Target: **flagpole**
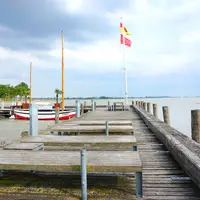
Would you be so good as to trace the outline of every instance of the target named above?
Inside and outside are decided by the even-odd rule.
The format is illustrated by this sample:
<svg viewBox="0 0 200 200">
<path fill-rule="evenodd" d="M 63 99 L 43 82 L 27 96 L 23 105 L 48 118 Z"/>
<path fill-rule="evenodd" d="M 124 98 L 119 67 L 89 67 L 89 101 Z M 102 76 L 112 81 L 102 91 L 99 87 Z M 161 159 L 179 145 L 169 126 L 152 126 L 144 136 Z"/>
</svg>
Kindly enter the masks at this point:
<svg viewBox="0 0 200 200">
<path fill-rule="evenodd" d="M 62 30 L 62 111 L 64 111 L 64 33 Z"/>
<path fill-rule="evenodd" d="M 31 105 L 32 101 L 32 62 L 30 62 L 30 98 L 29 102 Z"/>
<path fill-rule="evenodd" d="M 125 107 L 127 106 L 128 102 L 127 103 L 128 97 L 128 89 L 127 78 L 127 74 L 126 59 L 126 55 L 125 42 L 124 33 L 122 33 L 123 37 L 123 45 L 122 43 L 123 47 L 123 63 L 124 77 L 125 81 L 124 79 L 125 85 Z M 121 22 L 124 29 L 123 20 L 122 22 L 122 18 L 121 16 Z"/>
</svg>

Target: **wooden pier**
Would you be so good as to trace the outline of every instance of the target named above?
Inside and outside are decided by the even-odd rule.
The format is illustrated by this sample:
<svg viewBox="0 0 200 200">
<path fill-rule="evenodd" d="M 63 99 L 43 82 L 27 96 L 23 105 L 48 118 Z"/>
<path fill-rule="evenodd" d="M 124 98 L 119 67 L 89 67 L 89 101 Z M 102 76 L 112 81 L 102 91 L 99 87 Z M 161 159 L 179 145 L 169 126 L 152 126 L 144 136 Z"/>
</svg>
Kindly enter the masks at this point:
<svg viewBox="0 0 200 200">
<path fill-rule="evenodd" d="M 10 108 L 6 109 L 0 109 L 0 119 L 2 117 L 9 118 L 13 113 L 12 109 L 8 109 Z"/>
<path fill-rule="evenodd" d="M 95 176 L 97 181 L 91 185 L 98 187 L 98 177 L 100 175 L 105 185 L 107 190 L 113 191 L 109 195 L 105 195 L 95 192 L 91 194 L 92 186 L 88 186 L 88 199 L 132 199 L 159 200 L 196 200 L 200 199 L 200 159 L 199 155 L 200 149 L 200 145 L 169 126 L 152 115 L 139 106 L 130 106 L 128 110 L 108 111 L 108 108 L 98 108 L 92 112 L 85 113 L 78 117 L 73 118 L 67 121 L 63 121 L 50 127 L 48 135 L 29 136 L 23 137 L 20 143 L 4 146 L 0 152 L 0 165 L 2 170 L 28 171 L 55 173 L 69 173 L 71 182 L 80 170 L 80 149 L 87 149 L 87 161 L 88 181 L 91 182 L 91 177 Z M 123 177 L 110 187 L 107 178 L 110 174 Z M 35 144 L 44 145 L 44 149 L 38 149 L 34 151 L 34 147 L 39 147 Z M 122 194 L 127 196 L 121 196 L 118 192 L 121 188 Z M 58 132 L 63 132 L 63 135 L 58 135 Z M 69 194 L 66 199 L 72 198 Z M 27 147 L 32 144 L 32 149 Z M 75 135 L 69 132 L 79 133 Z M 13 146 L 16 150 L 11 150 Z M 140 190 L 142 186 L 142 193 Z M 79 197 L 74 199 L 81 199 Z"/>
</svg>

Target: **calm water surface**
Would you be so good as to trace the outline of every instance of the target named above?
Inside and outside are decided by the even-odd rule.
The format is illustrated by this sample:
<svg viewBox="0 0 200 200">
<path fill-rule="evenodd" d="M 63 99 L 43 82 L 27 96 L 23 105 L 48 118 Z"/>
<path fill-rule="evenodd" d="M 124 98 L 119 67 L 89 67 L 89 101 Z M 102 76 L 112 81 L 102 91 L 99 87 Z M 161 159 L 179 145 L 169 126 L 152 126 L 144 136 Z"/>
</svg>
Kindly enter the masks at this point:
<svg viewBox="0 0 200 200">
<path fill-rule="evenodd" d="M 168 106 L 170 114 L 171 126 L 178 130 L 184 134 L 190 137 L 191 133 L 191 110 L 196 109 L 200 109 L 200 104 L 197 104 L 197 102 L 200 102 L 200 98 L 159 98 L 153 99 L 133 99 L 134 101 L 138 100 L 142 100 L 147 102 L 156 103 L 158 106 L 158 116 L 160 120 L 163 120 L 162 113 L 162 106 Z M 29 121 L 21 121 L 10 119 L 8 120 L 0 120 L 0 138 L 4 138 L 10 141 L 17 140 L 19 140 L 21 132 L 24 131 L 29 130 Z M 50 125 L 54 124 L 54 121 L 39 121 L 39 128 L 40 132 L 44 132 L 46 128 Z M 103 105 L 107 104 L 108 100 L 98 100 L 96 101 L 98 105 Z M 67 105 L 74 105 L 76 101 L 72 100 L 68 100 L 64 102 Z M 116 99 L 112 99 L 111 102 L 122 101 L 124 101 L 120 99 L 118 100 Z M 90 100 L 87 100 L 87 104 L 90 105 Z M 129 100 L 130 105 L 132 100 Z"/>
</svg>

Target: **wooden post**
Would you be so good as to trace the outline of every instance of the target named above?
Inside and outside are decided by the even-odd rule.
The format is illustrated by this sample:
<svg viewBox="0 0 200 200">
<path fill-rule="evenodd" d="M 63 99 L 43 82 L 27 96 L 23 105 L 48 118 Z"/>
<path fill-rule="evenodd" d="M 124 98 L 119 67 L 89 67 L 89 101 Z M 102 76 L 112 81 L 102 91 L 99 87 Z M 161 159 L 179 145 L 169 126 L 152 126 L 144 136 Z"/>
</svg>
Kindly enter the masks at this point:
<svg viewBox="0 0 200 200">
<path fill-rule="evenodd" d="M 59 111 L 60 111 L 59 107 L 56 107 L 55 110 L 55 124 L 59 123 Z"/>
<path fill-rule="evenodd" d="M 163 114 L 163 118 L 165 123 L 169 125 L 170 125 L 169 112 L 169 110 L 167 106 L 163 106 L 162 108 Z"/>
<path fill-rule="evenodd" d="M 157 108 L 157 104 L 153 104 L 153 114 L 157 119 L 158 117 Z"/>
<path fill-rule="evenodd" d="M 134 101 L 132 101 L 132 108 L 134 105 Z"/>
<path fill-rule="evenodd" d="M 81 105 L 81 116 L 84 112 L 84 106 L 82 102 Z"/>
<path fill-rule="evenodd" d="M 110 101 L 108 101 L 108 111 L 111 111 Z"/>
<path fill-rule="evenodd" d="M 143 108 L 146 112 L 146 102 L 143 102 Z"/>
<path fill-rule="evenodd" d="M 149 101 L 147 104 L 147 110 L 150 114 L 151 112 L 151 103 Z"/>
<path fill-rule="evenodd" d="M 141 108 L 143 108 L 143 103 L 145 102 L 141 101 Z"/>
<path fill-rule="evenodd" d="M 94 110 L 96 110 L 96 102 L 94 102 Z"/>
<path fill-rule="evenodd" d="M 200 110 L 192 110 L 191 113 L 191 124 L 192 138 L 195 142 L 200 143 Z"/>
</svg>

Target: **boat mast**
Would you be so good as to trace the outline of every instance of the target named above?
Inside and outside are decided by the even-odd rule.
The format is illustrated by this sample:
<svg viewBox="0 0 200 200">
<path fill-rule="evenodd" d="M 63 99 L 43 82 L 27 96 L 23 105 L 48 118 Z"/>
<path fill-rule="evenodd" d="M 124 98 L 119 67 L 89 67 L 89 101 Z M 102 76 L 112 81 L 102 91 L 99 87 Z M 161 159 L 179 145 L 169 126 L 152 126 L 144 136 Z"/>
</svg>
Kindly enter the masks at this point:
<svg viewBox="0 0 200 200">
<path fill-rule="evenodd" d="M 62 109 L 64 112 L 64 33 L 62 30 Z"/>
<path fill-rule="evenodd" d="M 32 101 L 32 62 L 30 62 L 30 98 L 29 102 L 31 105 Z"/>
</svg>

